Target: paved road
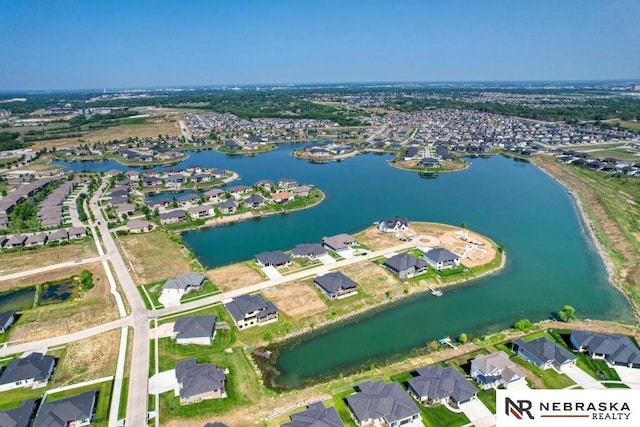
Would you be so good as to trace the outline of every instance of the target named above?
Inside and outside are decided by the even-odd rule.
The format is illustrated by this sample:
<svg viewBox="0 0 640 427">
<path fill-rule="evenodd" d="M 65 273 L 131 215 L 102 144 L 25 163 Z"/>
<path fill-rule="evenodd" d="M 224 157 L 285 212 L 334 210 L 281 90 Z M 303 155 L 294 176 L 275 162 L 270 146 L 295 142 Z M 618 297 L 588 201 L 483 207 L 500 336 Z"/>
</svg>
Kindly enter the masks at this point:
<svg viewBox="0 0 640 427">
<path fill-rule="evenodd" d="M 70 267 L 96 262 L 99 262 L 107 259 L 107 256 L 98 256 L 100 257 L 95 257 L 61 263 L 43 267 L 21 272 L 13 273 L 5 275 L 0 276 L 0 281 L 10 280 L 14 280 L 19 278 L 37 274 L 55 270 Z"/>
<path fill-rule="evenodd" d="M 332 264 L 323 265 L 269 280 L 209 297 L 172 307 L 169 307 L 153 312 L 154 316 L 160 317 L 198 308 L 203 306 L 220 302 L 226 299 L 233 298 L 245 294 L 254 293 L 275 286 L 297 280 L 313 276 L 324 274 L 330 271 L 350 265 L 368 259 L 372 259 L 405 249 L 412 248 L 420 245 L 419 238 L 412 241 L 406 242 L 396 246 L 369 253 L 366 257 L 362 256 L 355 256 L 351 258 L 338 261 Z"/>
</svg>

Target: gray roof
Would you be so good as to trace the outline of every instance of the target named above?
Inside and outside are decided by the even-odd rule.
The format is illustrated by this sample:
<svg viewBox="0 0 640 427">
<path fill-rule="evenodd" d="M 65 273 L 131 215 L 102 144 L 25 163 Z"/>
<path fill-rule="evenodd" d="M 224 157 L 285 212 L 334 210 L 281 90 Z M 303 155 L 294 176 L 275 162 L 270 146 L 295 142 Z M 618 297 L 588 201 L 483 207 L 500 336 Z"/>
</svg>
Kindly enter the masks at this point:
<svg viewBox="0 0 640 427">
<path fill-rule="evenodd" d="M 47 240 L 48 237 L 46 233 L 38 233 L 40 234 L 35 234 L 31 235 L 26 239 L 25 244 L 39 243 L 43 243 L 44 244 Z"/>
<path fill-rule="evenodd" d="M 379 381 L 376 382 L 368 381 L 358 385 L 359 392 L 346 397 L 346 400 L 359 422 L 370 419 L 376 419 L 383 418 L 389 423 L 407 418 L 420 413 L 420 411 L 412 399 L 407 395 L 399 384 L 394 382 L 389 384 Z"/>
<path fill-rule="evenodd" d="M 82 420 L 92 416 L 97 396 L 96 390 L 51 402 L 44 403 L 39 410 L 34 422 L 33 427 L 64 427 L 68 426 L 69 421 Z"/>
<path fill-rule="evenodd" d="M 29 427 L 37 405 L 34 399 L 30 399 L 22 402 L 20 406 L 0 412 L 0 426 L 5 427 Z"/>
<path fill-rule="evenodd" d="M 293 256 L 306 256 L 311 255 L 318 256 L 322 255 L 327 254 L 327 250 L 321 245 L 317 243 L 302 243 L 304 244 L 299 244 L 294 247 L 291 251 Z"/>
<path fill-rule="evenodd" d="M 34 381 L 46 381 L 50 372 L 55 364 L 55 360 L 52 356 L 48 356 L 34 352 L 23 358 L 17 359 L 10 361 L 0 375 L 0 385 L 2 385 L 28 379 L 34 379 Z"/>
<path fill-rule="evenodd" d="M 244 202 L 245 204 L 254 205 L 259 204 L 263 204 L 265 201 L 264 197 L 260 195 L 256 194 L 252 194 L 252 195 L 245 199 Z"/>
<path fill-rule="evenodd" d="M 209 197 L 215 197 L 224 194 L 224 191 L 220 189 L 216 188 L 209 190 L 203 194 L 206 196 Z"/>
<path fill-rule="evenodd" d="M 16 312 L 12 310 L 8 311 L 2 312 L 0 314 L 0 327 L 4 326 L 9 320 L 10 318 L 14 318 L 16 314 Z"/>
<path fill-rule="evenodd" d="M 71 227 L 68 229 L 68 233 L 69 235 L 82 234 L 86 235 L 87 231 L 85 227 Z"/>
<path fill-rule="evenodd" d="M 466 380 L 462 374 L 453 367 L 444 368 L 439 365 L 434 365 L 421 368 L 417 370 L 419 375 L 408 380 L 409 386 L 420 396 L 435 400 L 452 398 L 457 402 L 463 402 L 468 400 L 476 394 L 477 390 L 470 382 Z"/>
<path fill-rule="evenodd" d="M 577 358 L 566 350 L 551 341 L 545 336 L 529 341 L 524 341 L 521 339 L 517 339 L 513 341 L 514 344 L 530 353 L 534 357 L 544 364 L 549 361 L 555 362 L 560 365 L 569 360 L 574 360 Z"/>
<path fill-rule="evenodd" d="M 176 335 L 176 339 L 203 338 L 212 338 L 216 322 L 216 315 L 208 315 L 206 316 L 182 317 L 177 320 L 174 325 L 173 331 Z"/>
<path fill-rule="evenodd" d="M 175 218 L 186 218 L 186 214 L 184 210 L 179 209 L 164 213 L 160 215 L 160 219 L 163 220 Z"/>
<path fill-rule="evenodd" d="M 355 238 L 347 234 L 343 233 L 337 235 L 323 238 L 323 243 L 332 248 L 337 250 L 347 248 L 351 244 L 352 244 L 358 241 Z"/>
<path fill-rule="evenodd" d="M 289 256 L 288 256 L 282 251 L 277 250 L 268 252 L 267 251 L 259 253 L 255 256 L 257 260 L 261 263 L 265 265 L 276 265 L 285 264 L 291 260 Z"/>
<path fill-rule="evenodd" d="M 269 301 L 263 301 L 262 298 L 256 295 L 242 295 L 235 298 L 230 302 L 225 304 L 225 306 L 233 318 L 237 321 L 243 320 L 248 313 L 258 311 L 262 312 L 257 317 L 264 317 L 277 312 L 277 309 L 273 303 Z"/>
<path fill-rule="evenodd" d="M 223 202 L 221 202 L 218 206 L 223 209 L 235 208 L 237 207 L 237 203 L 233 200 L 232 199 L 228 199 Z"/>
<path fill-rule="evenodd" d="M 15 234 L 10 238 L 6 244 L 7 245 L 23 245 L 27 238 L 27 237 L 21 234 Z"/>
<path fill-rule="evenodd" d="M 176 363 L 175 372 L 177 381 L 182 386 L 180 389 L 180 397 L 187 398 L 204 393 L 222 389 L 226 380 L 226 376 L 223 369 L 219 368 L 213 364 L 197 364 L 196 359 L 189 359 Z"/>
<path fill-rule="evenodd" d="M 411 267 L 415 267 L 417 269 L 425 268 L 427 265 L 426 261 L 407 253 L 399 254 L 390 257 L 384 264 L 385 266 L 397 272 L 406 270 Z"/>
<path fill-rule="evenodd" d="M 572 338 L 582 347 L 586 347 L 590 353 L 603 354 L 610 360 L 614 362 L 626 364 L 640 364 L 640 351 L 627 336 L 610 334 L 602 334 L 586 331 L 575 330 L 571 334 Z"/>
<path fill-rule="evenodd" d="M 406 217 L 402 217 L 396 216 L 397 217 L 389 218 L 385 219 L 380 222 L 384 223 L 387 228 L 391 228 L 395 227 L 398 222 L 402 225 L 408 226 L 409 225 L 409 221 Z"/>
<path fill-rule="evenodd" d="M 174 279 L 167 280 L 163 286 L 163 289 L 177 289 L 186 290 L 187 287 L 199 287 L 206 280 L 205 276 L 199 273 L 190 272 L 178 276 Z"/>
<path fill-rule="evenodd" d="M 130 229 L 136 229 L 147 228 L 147 229 L 151 226 L 152 229 L 153 227 L 153 223 L 149 221 L 138 219 L 132 219 L 127 222 L 127 228 Z"/>
<path fill-rule="evenodd" d="M 425 257 L 431 260 L 436 263 L 443 262 L 453 261 L 460 258 L 460 256 L 446 249 L 442 248 L 434 248 L 424 254 Z"/>
<path fill-rule="evenodd" d="M 52 240 L 64 240 L 68 239 L 68 234 L 67 230 L 63 229 L 59 229 L 54 231 L 49 234 L 49 239 Z"/>
<path fill-rule="evenodd" d="M 290 415 L 291 421 L 284 424 L 280 427 L 342 427 L 344 426 L 334 407 L 325 408 L 322 402 L 316 402 L 308 405 L 305 411 Z"/>
<path fill-rule="evenodd" d="M 352 289 L 357 287 L 357 283 L 342 273 L 340 272 L 331 272 L 321 276 L 319 276 L 314 279 L 314 283 L 315 283 L 329 293 L 333 293 L 338 291 L 341 289 Z"/>
<path fill-rule="evenodd" d="M 199 195 L 194 193 L 190 193 L 190 194 L 183 195 L 178 198 L 177 200 L 180 202 L 189 202 L 196 201 L 200 199 L 200 197 Z"/>
</svg>

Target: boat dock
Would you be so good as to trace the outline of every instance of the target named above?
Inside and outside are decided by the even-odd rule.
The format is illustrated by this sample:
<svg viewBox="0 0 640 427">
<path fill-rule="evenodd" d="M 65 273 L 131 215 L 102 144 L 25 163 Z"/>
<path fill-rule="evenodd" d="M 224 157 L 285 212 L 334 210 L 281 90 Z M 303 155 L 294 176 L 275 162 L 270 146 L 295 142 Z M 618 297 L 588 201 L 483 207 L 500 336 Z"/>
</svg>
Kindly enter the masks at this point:
<svg viewBox="0 0 640 427">
<path fill-rule="evenodd" d="M 450 346 L 454 350 L 458 348 L 452 343 L 450 337 L 446 337 L 439 340 L 439 343 L 442 344 Z"/>
<path fill-rule="evenodd" d="M 437 289 L 432 288 L 428 286 L 426 286 L 429 291 L 430 291 L 432 295 L 439 297 L 443 295 L 443 292 Z"/>
</svg>

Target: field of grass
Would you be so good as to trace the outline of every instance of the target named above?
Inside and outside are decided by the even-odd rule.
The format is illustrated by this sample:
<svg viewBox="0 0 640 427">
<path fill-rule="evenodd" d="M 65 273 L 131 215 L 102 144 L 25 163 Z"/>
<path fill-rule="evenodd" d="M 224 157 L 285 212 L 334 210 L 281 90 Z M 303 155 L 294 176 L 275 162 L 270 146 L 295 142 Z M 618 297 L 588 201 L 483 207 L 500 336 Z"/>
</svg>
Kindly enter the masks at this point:
<svg viewBox="0 0 640 427">
<path fill-rule="evenodd" d="M 633 131 L 640 132 L 640 122 L 635 121 L 620 121 L 616 123 L 622 127 L 629 129 Z"/>
<path fill-rule="evenodd" d="M 93 240 L 88 238 L 75 243 L 62 246 L 28 249 L 21 249 L 13 251 L 0 253 L 0 274 L 7 274 L 26 271 L 37 268 L 75 260 L 96 257 L 98 254 Z M 6 287 L 7 289 L 14 286 Z"/>
<path fill-rule="evenodd" d="M 426 427 L 457 427 L 469 424 L 470 421 L 466 415 L 462 413 L 454 413 L 452 412 L 442 405 L 438 405 L 426 407 L 419 404 L 421 411 L 422 418 Z"/>
</svg>

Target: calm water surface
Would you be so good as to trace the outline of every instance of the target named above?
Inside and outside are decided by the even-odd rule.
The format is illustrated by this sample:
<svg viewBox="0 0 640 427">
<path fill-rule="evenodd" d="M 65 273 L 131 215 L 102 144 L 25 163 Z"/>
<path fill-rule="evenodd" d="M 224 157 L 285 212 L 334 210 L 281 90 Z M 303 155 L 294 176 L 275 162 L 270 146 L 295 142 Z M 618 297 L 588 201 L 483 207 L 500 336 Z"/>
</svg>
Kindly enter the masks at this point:
<svg viewBox="0 0 640 427">
<path fill-rule="evenodd" d="M 279 387 L 298 387 L 306 382 L 367 366 L 395 355 L 406 354 L 432 340 L 461 333 L 476 335 L 503 329 L 522 317 L 535 321 L 546 318 L 565 304 L 572 304 L 580 317 L 631 321 L 632 314 L 623 296 L 607 283 L 605 269 L 583 227 L 571 198 L 564 188 L 531 164 L 498 156 L 469 159 L 471 167 L 461 172 L 445 174 L 430 179 L 389 167 L 386 162 L 391 157 L 367 154 L 336 163 L 312 164 L 290 157 L 291 146 L 283 145 L 276 150 L 256 157 L 233 157 L 214 152 L 193 153 L 181 166 L 193 164 L 230 169 L 239 173 L 243 184 L 249 185 L 258 180 L 290 177 L 319 187 L 328 198 L 315 208 L 286 215 L 278 215 L 221 228 L 205 229 L 183 233 L 184 242 L 207 267 L 214 267 L 248 259 L 260 251 L 291 248 L 297 243 L 318 241 L 324 236 L 345 232 L 354 233 L 387 216 L 401 215 L 417 221 L 432 221 L 457 225 L 462 223 L 504 245 L 509 259 L 505 269 L 495 275 L 446 291 L 443 297 L 435 298 L 427 294 L 417 296 L 361 317 L 279 345 L 280 355 L 273 367 L 280 373 L 269 380 Z M 95 165 L 104 171 L 118 166 L 108 161 Z M 79 170 L 87 164 L 63 164 Z"/>
</svg>

